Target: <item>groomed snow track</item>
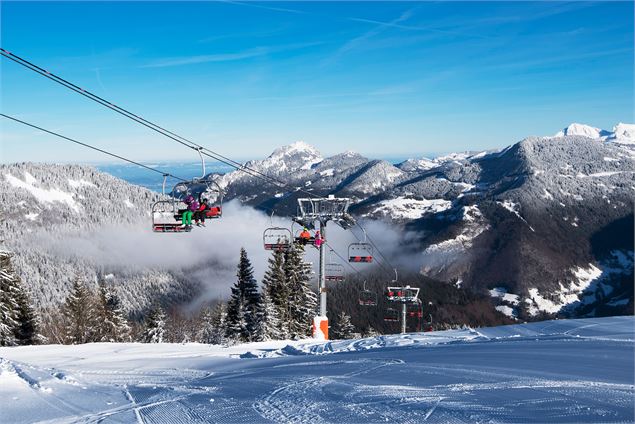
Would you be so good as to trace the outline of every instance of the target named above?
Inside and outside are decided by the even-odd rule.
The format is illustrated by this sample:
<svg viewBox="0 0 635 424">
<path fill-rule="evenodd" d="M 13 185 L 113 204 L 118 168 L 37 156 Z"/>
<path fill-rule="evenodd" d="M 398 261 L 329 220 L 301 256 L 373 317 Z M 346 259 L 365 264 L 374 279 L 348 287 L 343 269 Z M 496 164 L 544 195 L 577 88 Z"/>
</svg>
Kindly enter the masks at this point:
<svg viewBox="0 0 635 424">
<path fill-rule="evenodd" d="M 473 330 L 462 330 L 321 343 L 307 341 L 258 343 L 225 348 L 196 344 L 102 344 L 0 348 L 0 407 L 3 422 L 19 423 L 34 422 L 74 423 L 110 422 L 133 423 L 220 423 L 243 422 L 346 423 L 499 422 L 614 423 L 635 421 L 634 350 L 634 317 L 616 317 L 584 320 L 564 320 Z"/>
</svg>

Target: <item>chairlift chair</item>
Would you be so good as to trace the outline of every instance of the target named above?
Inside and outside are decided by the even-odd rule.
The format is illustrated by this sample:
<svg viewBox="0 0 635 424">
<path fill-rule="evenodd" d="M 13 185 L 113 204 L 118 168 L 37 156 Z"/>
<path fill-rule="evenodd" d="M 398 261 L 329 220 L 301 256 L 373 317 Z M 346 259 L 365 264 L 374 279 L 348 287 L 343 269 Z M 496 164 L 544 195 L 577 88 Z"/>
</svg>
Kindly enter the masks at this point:
<svg viewBox="0 0 635 424">
<path fill-rule="evenodd" d="M 366 282 L 364 282 L 364 286 L 362 291 L 359 294 L 359 300 L 358 298 L 359 305 L 364 306 L 376 306 L 377 304 L 377 297 L 376 293 L 366 289 Z"/>
<path fill-rule="evenodd" d="M 428 320 L 424 322 L 424 326 L 423 331 L 426 332 L 432 332 L 433 330 L 433 319 L 431 314 L 428 315 Z"/>
<path fill-rule="evenodd" d="M 174 200 L 162 200 L 154 203 L 152 207 L 152 226 L 153 232 L 166 233 L 170 233 L 187 232 L 191 231 L 191 228 L 181 226 L 181 219 L 176 209 L 176 204 Z"/>
<path fill-rule="evenodd" d="M 205 166 L 205 161 L 202 152 L 202 147 L 197 149 L 201 160 L 202 168 L 202 176 L 191 181 L 181 181 L 176 184 L 170 194 L 171 200 L 161 200 L 154 203 L 151 210 L 153 223 L 152 227 L 154 232 L 190 232 L 191 228 L 181 226 L 181 222 L 183 214 L 186 210 L 185 208 L 178 208 L 178 204 L 187 196 L 197 194 L 200 203 L 203 194 L 216 193 L 214 200 L 205 211 L 205 219 L 214 219 L 222 217 L 222 208 L 223 192 L 219 185 L 212 179 L 206 177 Z M 163 179 L 162 192 L 165 197 L 165 189 L 167 178 L 171 174 L 163 173 Z"/>
<path fill-rule="evenodd" d="M 294 243 L 298 245 L 307 246 L 315 246 L 315 238 L 313 235 L 308 238 L 304 238 L 300 237 L 300 235 L 303 230 L 304 229 L 299 229 L 295 232 L 294 239 Z"/>
<path fill-rule="evenodd" d="M 206 187 L 201 191 L 198 197 L 200 203 L 202 198 L 207 198 L 209 207 L 205 212 L 205 219 L 218 219 L 222 217 L 223 211 L 223 192 L 220 186 L 214 180 L 207 178 L 203 179 L 197 179 L 193 180 L 193 184 L 202 184 Z M 209 198 L 213 196 L 213 199 Z"/>
<path fill-rule="evenodd" d="M 423 312 L 422 307 L 420 303 L 408 303 L 406 306 L 406 312 L 408 317 L 422 319 L 423 315 Z"/>
<path fill-rule="evenodd" d="M 292 241 L 292 234 L 290 230 L 286 228 L 277 227 L 266 228 L 263 234 L 263 241 L 265 250 L 287 250 L 291 247 Z"/>
<path fill-rule="evenodd" d="M 393 308 L 388 308 L 385 310 L 384 317 L 384 321 L 389 322 L 398 322 L 400 319 L 400 314 L 398 310 Z"/>
<path fill-rule="evenodd" d="M 325 266 L 325 280 L 330 281 L 341 282 L 345 280 L 344 269 L 343 265 L 336 263 L 326 263 Z"/>
<path fill-rule="evenodd" d="M 367 243 L 363 242 L 349 244 L 348 250 L 349 262 L 356 263 L 371 263 L 373 259 L 373 249 L 371 245 Z"/>
</svg>

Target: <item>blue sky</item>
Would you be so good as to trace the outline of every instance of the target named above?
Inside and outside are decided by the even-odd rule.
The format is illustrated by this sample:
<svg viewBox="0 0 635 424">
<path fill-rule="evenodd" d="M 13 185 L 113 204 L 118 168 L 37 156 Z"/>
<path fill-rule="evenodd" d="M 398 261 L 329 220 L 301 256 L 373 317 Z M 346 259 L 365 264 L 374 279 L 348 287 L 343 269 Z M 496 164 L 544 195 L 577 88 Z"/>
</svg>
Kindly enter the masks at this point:
<svg viewBox="0 0 635 424">
<path fill-rule="evenodd" d="M 303 139 L 327 155 L 351 149 L 370 157 L 406 157 L 503 147 L 530 135 L 548 135 L 575 121 L 609 129 L 618 122 L 633 122 L 633 2 L 392 2 L 345 3 L 323 2 L 233 2 L 48 3 L 2 1 L 2 47 L 201 144 L 238 159 L 263 157 L 279 146 Z M 189 150 L 2 58 L 2 111 L 140 161 L 196 159 Z M 104 161 L 104 157 L 2 120 L 3 148 L 1 161 Z"/>
</svg>

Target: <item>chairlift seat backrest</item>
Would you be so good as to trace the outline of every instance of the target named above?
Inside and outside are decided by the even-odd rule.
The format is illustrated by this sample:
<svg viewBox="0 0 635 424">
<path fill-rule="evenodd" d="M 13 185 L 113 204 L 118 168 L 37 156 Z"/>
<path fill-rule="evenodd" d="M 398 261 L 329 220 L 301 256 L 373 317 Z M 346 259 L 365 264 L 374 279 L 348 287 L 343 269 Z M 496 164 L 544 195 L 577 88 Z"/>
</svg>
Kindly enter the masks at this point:
<svg viewBox="0 0 635 424">
<path fill-rule="evenodd" d="M 335 281 L 339 282 L 344 281 L 345 278 L 343 265 L 335 263 L 327 263 L 325 266 L 325 281 Z"/>
<path fill-rule="evenodd" d="M 377 296 L 376 294 L 372 292 L 367 290 L 364 290 L 360 292 L 359 299 L 359 305 L 366 306 L 375 306 L 377 303 Z"/>
<path fill-rule="evenodd" d="M 268 228 L 264 231 L 263 236 L 264 248 L 267 250 L 285 250 L 290 248 L 291 244 L 292 235 L 290 230 L 286 228 L 276 227 L 271 227 L 273 228 Z"/>
<path fill-rule="evenodd" d="M 349 252 L 349 262 L 356 263 L 371 263 L 373 259 L 373 249 L 371 245 L 367 243 L 353 243 L 349 245 L 348 254 Z"/>
<path fill-rule="evenodd" d="M 395 309 L 391 308 L 387 308 L 385 311 L 384 317 L 384 321 L 392 322 L 399 321 L 399 311 Z"/>
</svg>

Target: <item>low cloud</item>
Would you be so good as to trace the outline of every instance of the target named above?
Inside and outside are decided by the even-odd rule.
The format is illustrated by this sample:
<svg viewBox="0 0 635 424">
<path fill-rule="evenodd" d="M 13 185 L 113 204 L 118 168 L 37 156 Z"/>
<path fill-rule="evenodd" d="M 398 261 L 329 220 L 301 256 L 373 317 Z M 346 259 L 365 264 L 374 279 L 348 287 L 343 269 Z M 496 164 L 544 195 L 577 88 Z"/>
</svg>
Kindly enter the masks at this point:
<svg viewBox="0 0 635 424">
<path fill-rule="evenodd" d="M 223 218 L 218 220 L 208 220 L 206 228 L 194 227 L 191 233 L 171 234 L 152 233 L 149 222 L 126 226 L 112 226 L 55 239 L 46 238 L 38 241 L 39 245 L 58 256 L 85 261 L 101 269 L 128 274 L 132 274 L 150 269 L 160 269 L 202 284 L 204 289 L 199 302 L 229 296 L 229 289 L 236 280 L 236 268 L 241 247 L 245 248 L 252 263 L 256 279 L 261 282 L 271 252 L 264 250 L 262 237 L 264 229 L 274 226 L 290 228 L 292 223 L 288 218 L 272 218 L 250 207 L 243 206 L 236 200 L 225 205 Z M 359 226 L 347 231 L 332 223 L 327 228 L 327 243 L 336 253 L 327 253 L 327 261 L 343 263 L 347 274 L 370 271 L 385 276 L 387 283 L 392 279 L 392 266 L 402 267 L 409 262 L 415 270 L 420 264 L 413 257 L 407 260 L 398 252 L 405 236 L 397 227 L 378 221 L 361 222 L 371 239 L 381 250 L 382 255 L 375 251 L 375 265 L 346 263 L 349 244 L 365 238 Z M 305 255 L 306 260 L 312 263 L 317 277 L 318 250 L 308 246 Z"/>
</svg>

